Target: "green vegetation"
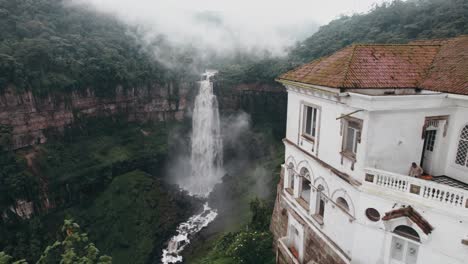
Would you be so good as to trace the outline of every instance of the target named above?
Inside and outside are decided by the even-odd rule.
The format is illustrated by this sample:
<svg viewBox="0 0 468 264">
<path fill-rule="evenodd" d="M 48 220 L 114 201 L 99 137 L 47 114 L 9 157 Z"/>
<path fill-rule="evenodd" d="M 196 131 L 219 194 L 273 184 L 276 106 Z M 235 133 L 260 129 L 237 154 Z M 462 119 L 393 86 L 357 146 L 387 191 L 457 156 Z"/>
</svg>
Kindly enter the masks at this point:
<svg viewBox="0 0 468 264">
<path fill-rule="evenodd" d="M 108 187 L 89 205 L 73 207 L 61 213 L 78 219 L 90 232 L 90 237 L 102 251 L 112 256 L 114 263 L 149 263 L 153 252 L 159 257 L 166 239 L 172 235 L 181 219 L 187 219 L 193 211 L 194 203 L 187 201 L 185 194 L 155 178 L 141 171 L 134 171 L 116 177 Z"/>
<path fill-rule="evenodd" d="M 26 162 L 24 158 L 16 154 L 9 149 L 11 138 L 11 127 L 0 125 L 0 211 L 1 213 L 3 208 L 7 208 L 14 205 L 17 200 L 33 200 L 38 197 L 39 187 L 38 180 L 31 173 L 26 170 Z"/>
<path fill-rule="evenodd" d="M 271 217 L 271 208 L 269 203 L 258 199 L 253 199 L 250 204 L 250 208 L 252 216 L 249 224 L 239 231 L 226 233 L 219 238 L 209 243 L 206 247 L 210 249 L 207 254 L 199 259 L 189 260 L 189 263 L 202 264 L 231 264 L 240 263 L 253 264 L 262 263 L 264 264 L 275 263 L 275 256 L 272 249 L 273 238 L 268 229 Z"/>
<path fill-rule="evenodd" d="M 71 220 L 65 220 L 61 230 L 61 236 L 64 237 L 62 241 L 56 241 L 50 246 L 46 248 L 37 262 L 37 264 L 62 263 L 67 264 L 77 263 L 96 264 L 112 264 L 112 258 L 105 255 L 101 255 L 99 250 L 94 244 L 90 242 L 86 233 L 81 233 L 79 225 Z M 0 252 L 0 264 L 27 264 L 26 260 L 12 261 L 13 258 L 4 252 Z"/>
<path fill-rule="evenodd" d="M 55 230 L 59 227 L 61 219 L 72 217 L 77 220 L 91 233 L 90 237 L 102 251 L 112 256 L 115 263 L 145 263 L 156 254 L 160 254 L 163 242 L 171 236 L 178 223 L 189 216 L 197 206 L 195 201 L 189 202 L 186 194 L 162 182 L 161 177 L 168 149 L 168 131 L 177 124 L 168 123 L 142 124 L 128 123 L 116 118 L 83 119 L 79 126 L 67 128 L 64 136 L 54 138 L 51 130 L 48 143 L 31 149 L 21 150 L 18 154 L 8 153 L 14 157 L 34 153 L 32 168 L 26 165 L 16 170 L 32 177 L 23 184 L 28 188 L 39 179 L 47 182 L 47 189 L 38 191 L 33 195 L 37 210 L 31 219 L 25 221 L 19 218 L 2 204 L 1 211 L 9 214 L 7 219 L 0 217 L 0 249 L 11 255 L 16 259 L 24 258 L 30 262 L 39 259 L 45 246 L 56 240 Z M 47 191 L 47 197 L 53 208 L 49 208 L 44 204 L 42 191 Z M 12 187 L 2 185 L 1 188 L 8 188 L 6 194 L 11 193 Z M 8 165 L 17 164 L 7 160 Z M 1 159 L 5 157 L 2 152 Z"/>
<path fill-rule="evenodd" d="M 56 203 L 72 204 L 85 201 L 97 193 L 103 190 L 115 176 L 137 169 L 141 169 L 156 175 L 160 172 L 159 168 L 163 166 L 167 153 L 167 135 L 170 124 L 162 123 L 142 125 L 128 123 L 123 119 L 99 118 L 83 120 L 76 126 L 68 128 L 65 132 L 65 139 L 52 139 L 49 143 L 38 148 L 40 153 L 37 163 L 40 172 L 48 177 L 49 185 L 50 200 Z"/>
<path fill-rule="evenodd" d="M 163 82 L 171 79 L 170 72 L 157 62 L 138 42 L 138 34 L 115 19 L 106 15 L 96 13 L 77 7 L 72 7 L 63 0 L 0 0 L 0 68 L 0 91 L 10 84 L 14 85 L 18 90 L 32 90 L 35 94 L 42 95 L 58 92 L 68 92 L 81 89 L 92 88 L 98 96 L 111 96 L 117 85 L 125 87 L 136 87 Z M 153 43 L 157 45 L 162 43 Z"/>
<path fill-rule="evenodd" d="M 353 43 L 406 43 L 412 40 L 421 39 L 446 38 L 453 37 L 462 34 L 468 34 L 468 2 L 464 0 L 410 0 L 406 1 L 396 0 L 389 3 L 384 3 L 375 7 L 370 13 L 361 15 L 344 16 L 322 27 L 313 35 L 295 47 L 290 54 L 293 61 L 306 62 L 331 53 Z"/>
</svg>

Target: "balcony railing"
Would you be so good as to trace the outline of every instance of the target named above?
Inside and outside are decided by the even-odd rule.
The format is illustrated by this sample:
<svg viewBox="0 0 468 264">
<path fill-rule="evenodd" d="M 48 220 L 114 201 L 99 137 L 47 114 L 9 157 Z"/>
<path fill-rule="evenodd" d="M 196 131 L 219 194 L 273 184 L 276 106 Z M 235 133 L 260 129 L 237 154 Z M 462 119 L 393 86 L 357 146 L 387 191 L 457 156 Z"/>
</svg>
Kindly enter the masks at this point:
<svg viewBox="0 0 468 264">
<path fill-rule="evenodd" d="M 366 168 L 365 182 L 373 184 L 385 189 L 388 189 L 397 191 L 420 197 L 423 199 L 437 202 L 443 205 L 450 205 L 456 207 L 468 209 L 468 191 L 431 181 L 385 171 L 372 168 Z"/>
</svg>

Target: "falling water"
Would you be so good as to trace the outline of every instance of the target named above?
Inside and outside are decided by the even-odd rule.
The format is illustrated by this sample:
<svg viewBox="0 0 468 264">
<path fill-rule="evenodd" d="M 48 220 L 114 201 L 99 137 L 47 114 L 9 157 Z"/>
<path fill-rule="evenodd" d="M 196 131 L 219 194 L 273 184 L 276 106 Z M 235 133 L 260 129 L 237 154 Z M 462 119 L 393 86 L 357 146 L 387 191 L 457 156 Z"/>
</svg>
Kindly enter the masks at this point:
<svg viewBox="0 0 468 264">
<path fill-rule="evenodd" d="M 191 162 L 191 175 L 179 183 L 181 187 L 187 190 L 192 195 L 200 197 L 207 197 L 215 185 L 220 181 L 223 174 L 222 161 L 222 142 L 220 130 L 220 124 L 217 99 L 213 92 L 213 83 L 209 79 L 217 73 L 214 71 L 208 71 L 203 74 L 200 83 L 199 92 L 195 99 L 192 124 L 192 135 L 191 139 L 192 143 L 190 164 Z M 191 217 L 177 228 L 177 234 L 169 240 L 167 248 L 163 250 L 161 262 L 165 264 L 182 262 L 182 257 L 180 254 L 188 243 L 190 243 L 190 238 L 205 227 L 216 218 L 217 212 L 205 204 L 203 212 Z"/>
<path fill-rule="evenodd" d="M 179 255 L 183 250 L 190 242 L 190 237 L 197 233 L 211 222 L 216 218 L 217 214 L 216 210 L 213 210 L 205 203 L 203 212 L 199 214 L 195 215 L 191 217 L 185 222 L 180 224 L 177 229 L 177 234 L 170 239 L 167 248 L 163 250 L 161 262 L 165 264 L 182 262 L 183 258 Z"/>
<path fill-rule="evenodd" d="M 191 174 L 187 182 L 187 186 L 183 186 L 193 195 L 206 197 L 211 191 L 216 183 L 220 181 L 223 173 L 222 168 L 222 142 L 220 130 L 220 124 L 217 99 L 213 92 L 213 84 L 210 79 L 216 72 L 212 71 L 207 71 L 202 75 L 203 79 L 200 83 L 199 93 L 196 97 L 194 107 L 192 123 L 192 135 L 191 139 L 192 143 L 191 158 Z"/>
</svg>

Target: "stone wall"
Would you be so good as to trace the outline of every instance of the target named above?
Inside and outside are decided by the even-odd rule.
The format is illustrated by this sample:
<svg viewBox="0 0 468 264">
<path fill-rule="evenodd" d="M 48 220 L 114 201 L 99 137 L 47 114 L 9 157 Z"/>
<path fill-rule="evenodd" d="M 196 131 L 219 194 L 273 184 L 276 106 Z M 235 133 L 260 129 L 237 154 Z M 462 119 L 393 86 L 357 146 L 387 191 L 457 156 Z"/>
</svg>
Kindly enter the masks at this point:
<svg viewBox="0 0 468 264">
<path fill-rule="evenodd" d="M 120 115 L 131 121 L 159 121 L 176 119 L 181 120 L 187 105 L 187 97 L 194 84 L 185 83 L 178 85 L 169 84 L 165 86 L 156 85 L 151 87 L 131 89 L 116 88 L 113 95 L 105 98 L 97 97 L 90 89 L 80 92 L 73 92 L 69 94 L 58 94 L 42 97 L 34 96 L 32 92 L 17 93 L 13 87 L 6 87 L 0 95 L 0 125 L 12 126 L 12 148 L 16 149 L 47 142 L 47 130 L 52 129 L 60 131 L 77 120 L 84 117 L 94 117 Z"/>
</svg>

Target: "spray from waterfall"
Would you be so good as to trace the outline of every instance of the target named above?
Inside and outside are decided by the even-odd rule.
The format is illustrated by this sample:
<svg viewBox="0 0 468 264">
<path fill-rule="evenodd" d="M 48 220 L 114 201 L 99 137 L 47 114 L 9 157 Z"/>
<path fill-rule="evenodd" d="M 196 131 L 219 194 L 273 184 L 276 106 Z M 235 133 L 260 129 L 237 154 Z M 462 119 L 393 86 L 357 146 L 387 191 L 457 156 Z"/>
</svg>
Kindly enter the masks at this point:
<svg viewBox="0 0 468 264">
<path fill-rule="evenodd" d="M 220 127 L 220 123 L 217 98 L 213 93 L 213 83 L 209 79 L 217 73 L 214 71 L 206 71 L 201 78 L 199 92 L 195 100 L 192 123 L 191 150 L 191 174 L 187 181 L 187 185 L 182 187 L 188 190 L 193 195 L 205 197 L 210 193 L 213 188 L 221 179 L 223 175 L 222 163 L 223 159 L 223 151 Z"/>
<path fill-rule="evenodd" d="M 202 76 L 200 83 L 199 92 L 195 99 L 192 123 L 191 150 L 191 157 L 190 161 L 191 169 L 191 173 L 178 184 L 192 195 L 200 197 L 207 197 L 217 183 L 220 182 L 224 172 L 222 165 L 223 157 L 222 155 L 223 151 L 217 98 L 213 93 L 213 84 L 210 78 L 216 74 L 216 71 L 206 71 Z M 163 250 L 161 261 L 164 264 L 183 262 L 180 254 L 183 250 L 190 242 L 191 237 L 200 231 L 216 218 L 217 214 L 216 210 L 210 208 L 206 202 L 203 212 L 193 216 L 183 223 L 181 223 L 177 229 L 177 234 L 169 240 L 167 248 Z"/>
</svg>

